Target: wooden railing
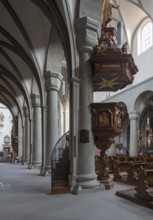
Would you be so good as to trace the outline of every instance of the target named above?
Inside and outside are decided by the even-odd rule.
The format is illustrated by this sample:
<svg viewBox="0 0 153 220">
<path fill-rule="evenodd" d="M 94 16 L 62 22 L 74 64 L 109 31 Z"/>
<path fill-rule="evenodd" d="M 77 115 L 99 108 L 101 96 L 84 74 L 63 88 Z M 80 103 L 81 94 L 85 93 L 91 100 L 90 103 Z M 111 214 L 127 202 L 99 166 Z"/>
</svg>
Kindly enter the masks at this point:
<svg viewBox="0 0 153 220">
<path fill-rule="evenodd" d="M 68 177 L 70 173 L 70 169 L 69 150 L 69 131 L 68 131 L 59 139 L 54 148 L 52 152 L 51 161 L 51 190 L 52 194 L 54 194 L 65 193 L 69 191 L 68 184 Z"/>
</svg>

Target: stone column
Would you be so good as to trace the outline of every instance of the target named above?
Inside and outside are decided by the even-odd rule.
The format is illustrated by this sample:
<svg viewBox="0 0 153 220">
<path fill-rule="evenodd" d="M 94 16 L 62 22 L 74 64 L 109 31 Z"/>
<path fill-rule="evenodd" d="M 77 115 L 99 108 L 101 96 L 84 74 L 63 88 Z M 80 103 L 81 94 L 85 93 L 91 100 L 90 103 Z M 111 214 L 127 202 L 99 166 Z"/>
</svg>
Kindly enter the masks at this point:
<svg viewBox="0 0 153 220">
<path fill-rule="evenodd" d="M 25 151 L 24 157 L 24 161 L 27 163 L 29 163 L 30 159 L 30 127 L 29 114 L 28 110 L 26 106 L 24 106 L 24 110 L 25 122 L 25 129 L 24 136 L 25 134 L 24 141 L 25 139 L 24 144 L 25 142 L 24 147 L 24 153 Z"/>
<path fill-rule="evenodd" d="M 22 165 L 24 165 L 25 157 L 25 128 L 23 124 L 22 129 Z"/>
<path fill-rule="evenodd" d="M 31 117 L 30 119 L 30 138 L 29 136 L 30 142 L 30 159 L 28 164 L 28 168 L 31 169 L 32 168 L 33 154 L 33 139 L 32 141 L 33 137 L 33 128 L 32 130 L 33 126 L 33 121 Z"/>
<path fill-rule="evenodd" d="M 45 175 L 45 169 L 46 161 L 45 163 L 46 159 L 46 154 L 45 156 L 46 152 L 46 142 L 47 126 L 47 107 L 45 106 L 43 106 L 43 117 L 42 124 L 43 122 L 42 127 L 42 144 L 43 142 L 42 151 L 42 163 L 41 168 L 40 175 Z"/>
<path fill-rule="evenodd" d="M 137 122 L 138 114 L 135 112 L 131 112 L 129 113 L 130 125 L 130 139 L 129 154 L 131 156 L 136 156 L 137 154 Z"/>
<path fill-rule="evenodd" d="M 18 117 L 18 156 L 20 160 L 20 162 L 23 154 L 22 148 L 23 149 L 22 143 L 23 135 L 23 125 L 21 119 L 21 117 Z"/>
<path fill-rule="evenodd" d="M 51 154 L 54 147 L 59 138 L 58 135 L 58 92 L 60 88 L 61 84 L 62 76 L 60 73 L 53 73 L 49 71 L 45 72 L 47 96 L 47 108 L 48 106 L 47 113 L 47 134 L 46 153 L 46 165 L 45 169 L 48 170 L 52 169 L 51 168 Z"/>
<path fill-rule="evenodd" d="M 70 169 L 69 184 L 73 190 L 76 184 L 77 172 L 77 160 L 78 152 L 77 148 L 78 144 L 78 130 L 79 112 L 79 96 L 80 84 L 80 80 L 77 78 L 72 78 L 70 82 L 70 132 L 70 152 L 71 164 Z"/>
<path fill-rule="evenodd" d="M 35 94 L 32 94 L 31 96 L 32 100 L 33 110 L 33 154 L 32 165 L 36 166 L 40 166 L 42 162 L 42 120 L 41 107 L 41 103 L 40 96 Z"/>
<path fill-rule="evenodd" d="M 77 186 L 81 186 L 82 189 L 92 188 L 97 187 L 101 184 L 97 181 L 97 176 L 95 173 L 95 153 L 93 137 L 92 129 L 91 124 L 91 120 L 90 103 L 93 102 L 92 78 L 92 74 L 90 61 L 89 61 L 93 52 L 93 48 L 97 43 L 97 37 L 99 25 L 94 21 L 86 17 L 76 20 L 77 38 L 77 45 L 79 49 L 79 57 L 80 63 L 79 67 L 80 81 L 80 101 L 79 124 L 79 132 L 78 155 L 78 163 L 77 182 Z"/>
</svg>

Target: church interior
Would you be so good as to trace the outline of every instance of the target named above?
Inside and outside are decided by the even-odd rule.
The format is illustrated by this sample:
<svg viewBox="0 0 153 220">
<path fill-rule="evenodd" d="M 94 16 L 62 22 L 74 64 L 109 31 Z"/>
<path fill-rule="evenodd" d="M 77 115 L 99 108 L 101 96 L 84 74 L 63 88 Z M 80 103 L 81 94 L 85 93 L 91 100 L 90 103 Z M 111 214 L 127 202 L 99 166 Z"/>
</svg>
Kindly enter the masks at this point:
<svg viewBox="0 0 153 220">
<path fill-rule="evenodd" d="M 0 0 L 0 70 L 1 74 L 0 83 L 0 212 L 3 219 L 45 219 L 90 220 L 95 219 L 99 220 L 143 219 L 152 220 L 153 198 L 153 84 L 152 64 L 153 50 L 153 0 L 146 0 L 59 0 Z"/>
</svg>

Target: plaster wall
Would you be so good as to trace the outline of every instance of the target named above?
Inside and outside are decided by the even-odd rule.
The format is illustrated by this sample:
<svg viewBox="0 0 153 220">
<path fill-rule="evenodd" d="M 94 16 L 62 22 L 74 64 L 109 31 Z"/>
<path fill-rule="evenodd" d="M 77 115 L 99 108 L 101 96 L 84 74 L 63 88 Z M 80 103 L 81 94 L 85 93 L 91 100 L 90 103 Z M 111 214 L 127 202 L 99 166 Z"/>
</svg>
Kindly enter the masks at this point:
<svg viewBox="0 0 153 220">
<path fill-rule="evenodd" d="M 140 26 L 136 32 L 133 39 L 133 57 L 136 64 L 139 70 L 139 71 L 135 76 L 135 78 L 133 84 L 134 85 L 147 79 L 152 76 L 153 76 L 152 70 L 153 68 L 153 64 L 152 60 L 153 54 L 153 46 L 148 49 L 144 52 L 140 54 L 139 55 L 139 50 L 141 38 L 141 31 L 144 25 L 149 21 L 151 20 L 147 19 L 140 25 Z"/>
<path fill-rule="evenodd" d="M 109 98 L 108 98 L 103 102 L 124 102 L 126 104 L 128 112 L 139 111 L 139 109 L 134 109 L 134 107 L 136 100 L 140 94 L 148 90 L 151 91 L 153 91 L 152 87 L 153 83 L 153 77 L 150 78 L 140 83 L 125 90 L 120 93 L 117 94 Z"/>
</svg>

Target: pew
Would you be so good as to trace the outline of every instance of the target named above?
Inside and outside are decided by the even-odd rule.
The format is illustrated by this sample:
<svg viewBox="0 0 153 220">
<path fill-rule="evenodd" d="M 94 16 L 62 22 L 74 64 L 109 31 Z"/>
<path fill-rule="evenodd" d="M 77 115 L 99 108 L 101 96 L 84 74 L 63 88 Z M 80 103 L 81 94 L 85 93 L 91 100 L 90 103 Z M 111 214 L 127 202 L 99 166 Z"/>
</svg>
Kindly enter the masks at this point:
<svg viewBox="0 0 153 220">
<path fill-rule="evenodd" d="M 138 174 L 138 170 L 140 167 L 141 166 L 146 169 L 148 169 L 153 168 L 153 155 L 140 155 L 133 157 L 131 157 L 127 155 L 114 155 L 112 156 L 107 156 L 107 172 L 108 174 L 112 173 L 114 175 L 114 179 L 115 181 L 126 180 L 130 183 L 134 183 L 134 185 Z M 95 160 L 96 173 L 99 175 L 99 168 L 98 161 L 99 155 L 96 155 Z"/>
<path fill-rule="evenodd" d="M 146 162 L 152 162 L 153 164 L 153 155 L 151 154 L 145 154 L 147 155 L 143 155 L 143 160 Z"/>
<path fill-rule="evenodd" d="M 128 158 L 130 158 L 126 155 L 116 155 L 112 156 L 108 156 L 107 164 L 108 168 L 108 173 L 114 173 L 114 165 L 115 161 L 120 161 L 121 162 L 128 161 Z"/>
<path fill-rule="evenodd" d="M 149 201 L 153 201 L 153 169 L 145 169 L 142 167 L 140 167 L 138 171 L 138 176 L 136 180 L 136 186 L 135 190 L 136 190 L 135 196 L 140 199 L 143 199 Z"/>
<path fill-rule="evenodd" d="M 127 161 L 114 161 L 114 180 L 124 180 L 122 179 L 126 180 L 127 178 L 127 174 L 129 167 L 129 162 Z"/>
<path fill-rule="evenodd" d="M 131 170 L 130 171 L 132 165 L 130 167 L 130 163 L 131 164 L 138 164 L 134 167 L 139 166 L 141 165 L 139 164 L 145 165 L 145 163 L 147 167 L 148 163 L 146 161 L 146 163 L 141 160 L 141 157 L 137 156 L 136 157 L 124 156 L 125 157 L 121 156 L 123 157 L 118 157 L 118 160 L 114 161 L 114 166 L 113 170 L 114 176 L 114 180 L 127 180 L 131 182 L 135 179 L 135 173 L 134 168 Z"/>
<path fill-rule="evenodd" d="M 142 161 L 130 161 L 129 163 L 129 167 L 127 176 L 127 180 L 130 182 L 136 183 L 135 182 L 138 175 L 138 171 L 140 167 L 144 167 L 142 168 L 147 169 L 151 168 L 151 167 L 150 163 L 149 163 Z"/>
</svg>

